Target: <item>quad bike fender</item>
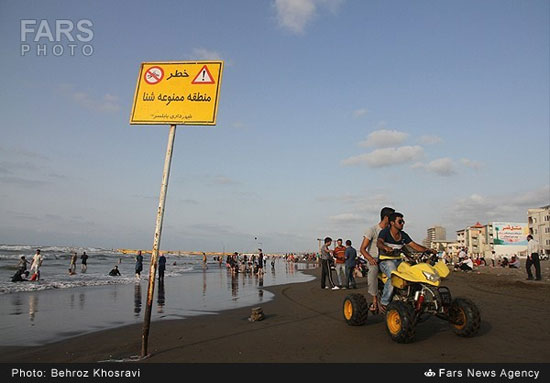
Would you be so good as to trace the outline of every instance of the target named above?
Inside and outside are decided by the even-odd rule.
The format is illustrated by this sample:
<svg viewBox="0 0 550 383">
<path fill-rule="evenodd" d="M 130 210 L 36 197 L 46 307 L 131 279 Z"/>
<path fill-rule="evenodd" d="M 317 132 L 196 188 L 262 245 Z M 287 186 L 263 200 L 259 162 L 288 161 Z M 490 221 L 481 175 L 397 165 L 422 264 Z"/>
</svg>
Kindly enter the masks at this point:
<svg viewBox="0 0 550 383">
<path fill-rule="evenodd" d="M 401 262 L 396 271 L 391 271 L 392 285 L 398 288 L 402 288 L 407 284 L 406 282 L 426 283 L 436 287 L 440 285 L 440 281 L 448 276 L 450 272 L 448 268 L 443 261 L 439 261 L 435 266 L 432 266 L 427 263 L 422 263 L 411 265 L 406 262 Z M 386 283 L 387 279 L 386 275 L 382 273 L 379 273 L 379 278 L 384 283 Z M 426 277 L 425 273 L 433 275 L 440 277 L 432 281 Z"/>
<path fill-rule="evenodd" d="M 439 260 L 434 266 L 434 268 L 442 279 L 448 277 L 448 276 L 450 273 L 450 271 L 447 265 L 441 260 Z"/>
<path fill-rule="evenodd" d="M 426 263 L 420 263 L 412 266 L 406 262 L 402 262 L 398 267 L 397 270 L 392 272 L 392 279 L 394 275 L 406 281 L 411 282 L 426 283 L 435 286 L 440 286 L 440 279 L 434 280 L 428 280 L 424 274 L 424 272 L 435 275 L 439 275 L 436 269 L 430 265 Z"/>
</svg>

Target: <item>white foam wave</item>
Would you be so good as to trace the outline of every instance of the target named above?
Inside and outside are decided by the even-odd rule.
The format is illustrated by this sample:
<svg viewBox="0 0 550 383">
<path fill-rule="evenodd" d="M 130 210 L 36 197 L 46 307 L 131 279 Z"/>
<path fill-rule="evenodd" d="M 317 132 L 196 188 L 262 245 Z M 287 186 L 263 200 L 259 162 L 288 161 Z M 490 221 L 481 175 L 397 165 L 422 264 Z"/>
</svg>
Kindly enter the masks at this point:
<svg viewBox="0 0 550 383">
<path fill-rule="evenodd" d="M 34 246 L 24 245 L 0 245 L 0 250 L 15 251 L 33 251 L 33 249 L 38 248 Z"/>
<path fill-rule="evenodd" d="M 39 291 L 53 289 L 63 289 L 81 287 L 99 286 L 121 284 L 128 284 L 136 281 L 135 277 L 110 277 L 110 279 L 82 280 L 66 281 L 68 280 L 54 281 L 44 281 L 34 282 L 28 281 L 13 283 L 14 282 L 4 283 L 0 283 L 0 293 L 9 293 L 22 292 Z M 142 278 L 142 280 L 147 280 L 147 278 Z"/>
</svg>

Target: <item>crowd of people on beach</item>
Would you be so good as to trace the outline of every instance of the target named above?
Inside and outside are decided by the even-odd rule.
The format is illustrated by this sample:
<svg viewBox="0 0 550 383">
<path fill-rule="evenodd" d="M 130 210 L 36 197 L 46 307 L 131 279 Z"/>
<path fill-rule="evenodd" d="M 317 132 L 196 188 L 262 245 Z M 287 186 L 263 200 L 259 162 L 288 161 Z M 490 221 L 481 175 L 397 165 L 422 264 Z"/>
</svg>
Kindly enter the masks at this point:
<svg viewBox="0 0 550 383">
<path fill-rule="evenodd" d="M 16 271 L 11 280 L 12 282 L 33 281 L 40 281 L 40 269 L 43 263 L 44 259 L 40 249 L 37 249 L 30 264 L 30 269 L 28 269 L 29 262 L 24 255 L 21 255 L 18 263 L 16 267 Z M 68 270 L 68 275 L 75 275 L 78 261 L 78 257 L 77 252 L 72 252 L 70 258 L 70 262 Z M 85 250 L 80 257 L 81 261 L 81 273 L 87 273 L 87 261 L 89 257 Z"/>
<path fill-rule="evenodd" d="M 321 264 L 321 288 L 335 290 L 357 288 L 355 277 L 367 277 L 368 294 L 372 297 L 371 311 L 376 311 L 388 304 L 392 288 L 390 283 L 386 282 L 379 303 L 377 278 L 380 271 L 388 275 L 401 263 L 401 251 L 409 247 L 417 251 L 428 255 L 425 260 L 442 260 L 456 271 L 470 272 L 479 267 L 486 266 L 519 269 L 521 264 L 518 256 L 514 253 L 509 260 L 507 256 L 497 256 L 494 249 L 491 254 L 490 266 L 483 255 L 469 256 L 467 247 L 461 247 L 455 259 L 447 249 L 439 253 L 414 242 L 403 229 L 405 221 L 402 214 L 389 207 L 384 207 L 380 213 L 380 221 L 365 231 L 358 253 L 349 239 L 345 241 L 339 237 L 331 250 L 332 238 L 326 237 L 319 253 L 288 253 L 283 255 L 284 260 L 289 263 L 300 261 L 310 262 L 317 261 Z M 236 252 L 225 257 L 225 266 L 234 275 L 241 273 L 262 276 L 269 260 L 273 271 L 275 266 L 274 256 L 264 256 L 262 249 L 258 249 L 258 254 L 240 254 Z M 16 267 L 16 271 L 11 280 L 15 282 L 40 280 L 40 269 L 44 259 L 39 248 L 30 263 L 22 254 Z M 539 255 L 540 249 L 538 242 L 529 234 L 526 264 L 527 279 L 541 281 L 541 272 Z M 140 249 L 135 256 L 135 276 L 138 281 L 143 270 L 143 256 Z M 166 268 L 166 256 L 160 252 L 158 259 L 158 278 L 163 281 Z M 75 275 L 78 261 L 78 254 L 72 251 L 68 271 L 69 275 Z M 85 250 L 80 257 L 81 263 L 81 273 L 86 273 L 88 257 Z M 122 276 L 116 264 L 108 274 L 113 277 Z M 206 253 L 202 252 L 203 269 L 208 268 Z M 214 259 L 221 267 L 223 263 L 223 256 L 215 256 Z M 535 278 L 533 278 L 531 267 L 535 267 Z M 336 282 L 333 277 L 333 270 L 336 275 Z M 123 259 L 119 258 L 119 265 Z"/>
<path fill-rule="evenodd" d="M 240 254 L 237 252 L 227 256 L 225 263 L 228 269 L 234 274 L 241 272 L 249 274 L 259 275 L 263 274 L 269 260 L 273 271 L 275 267 L 275 260 L 274 256 L 264 256 L 262 250 L 258 249 L 258 254 Z M 38 248 L 30 263 L 23 254 L 16 267 L 16 272 L 11 279 L 12 282 L 32 281 L 40 281 L 40 269 L 45 259 Z M 136 280 L 141 279 L 144 258 L 141 250 L 138 250 L 134 258 L 135 262 L 135 266 L 134 271 Z M 167 260 L 165 254 L 161 252 L 158 257 L 157 266 L 159 280 L 163 282 L 165 274 Z M 69 259 L 68 275 L 77 275 L 77 265 L 79 257 L 76 252 L 71 252 Z M 117 263 L 107 274 L 112 277 L 117 277 L 122 275 L 118 265 L 123 261 L 120 256 Z M 88 256 L 85 250 L 80 257 L 81 263 L 81 273 L 86 273 L 87 269 Z M 206 253 L 202 252 L 202 263 L 203 269 L 208 269 Z M 215 256 L 213 259 L 221 268 L 224 260 L 222 256 Z M 289 262 L 295 262 L 294 254 L 287 254 L 284 258 Z M 173 265 L 176 265 L 175 260 Z"/>
<path fill-rule="evenodd" d="M 233 275 L 240 273 L 251 274 L 259 276 L 263 275 L 265 266 L 267 268 L 268 257 L 264 255 L 262 249 L 258 249 L 258 254 L 243 254 L 239 255 L 239 253 L 235 252 L 231 255 L 226 255 L 226 267 L 230 270 Z M 271 260 L 271 264 L 272 270 L 275 266 L 275 262 L 273 258 Z"/>
<path fill-rule="evenodd" d="M 447 263 L 452 265 L 455 271 L 459 271 L 470 272 L 479 267 L 508 268 L 517 269 L 521 269 L 521 262 L 519 257 L 517 254 L 513 254 L 509 257 L 505 255 L 497 255 L 494 249 L 491 253 L 490 265 L 483 255 L 476 254 L 475 256 L 469 256 L 467 247 L 461 247 L 457 256 L 457 260 L 453 262 L 451 257 L 444 254 L 443 256 Z M 528 235 L 528 243 L 532 243 L 530 248 L 528 247 L 527 252 L 526 265 L 527 279 L 532 280 L 533 279 L 531 268 L 534 267 L 536 276 L 535 280 L 541 280 L 540 262 L 538 258 L 538 243 L 533 243 L 532 236 Z"/>
<path fill-rule="evenodd" d="M 321 265 L 321 288 L 334 290 L 356 288 L 354 276 L 367 276 L 367 290 L 372 299 L 372 303 L 368 309 L 372 312 L 384 312 L 391 299 L 393 288 L 389 277 L 385 283 L 382 291 L 378 291 L 378 276 L 380 272 L 390 276 L 392 271 L 396 270 L 402 259 L 401 255 L 408 252 L 409 248 L 421 254 L 417 260 L 424 262 L 434 263 L 441 260 L 453 270 L 467 272 L 479 267 L 489 266 L 484 256 L 480 254 L 473 256 L 468 255 L 467 247 L 461 248 L 455 259 L 448 250 L 439 252 L 421 245 L 413 241 L 403 228 L 405 222 L 402 214 L 389 207 L 384 207 L 380 213 L 380 221 L 367 229 L 363 236 L 358 255 L 349 239 L 344 247 L 342 238 L 337 239 L 335 247 L 331 249 L 332 238 L 326 237 L 321 247 L 319 256 Z M 529 280 L 541 280 L 540 262 L 538 255 L 540 250 L 537 242 L 529 234 L 527 238 L 529 245 L 527 251 L 526 269 Z M 518 256 L 514 253 L 511 258 L 498 256 L 492 250 L 490 267 L 503 267 L 519 269 L 521 264 Z M 535 267 L 535 279 L 530 270 Z M 331 275 L 334 270 L 337 280 Z"/>
</svg>

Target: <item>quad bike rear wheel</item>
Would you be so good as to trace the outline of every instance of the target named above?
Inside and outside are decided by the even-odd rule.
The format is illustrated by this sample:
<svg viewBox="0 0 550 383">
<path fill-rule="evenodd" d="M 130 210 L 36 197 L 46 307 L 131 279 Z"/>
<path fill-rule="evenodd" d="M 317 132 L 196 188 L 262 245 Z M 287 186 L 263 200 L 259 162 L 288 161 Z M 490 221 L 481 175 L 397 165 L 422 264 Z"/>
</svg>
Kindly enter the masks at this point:
<svg viewBox="0 0 550 383">
<path fill-rule="evenodd" d="M 479 310 L 472 300 L 465 298 L 457 298 L 452 301 L 449 311 L 449 320 L 453 327 L 453 331 L 458 335 L 464 337 L 473 337 L 480 329 L 481 318 Z"/>
<path fill-rule="evenodd" d="M 365 297 L 361 294 L 356 293 L 348 295 L 344 300 L 343 307 L 343 314 L 347 324 L 353 326 L 360 326 L 365 324 L 367 320 L 368 314 L 368 306 Z"/>
<path fill-rule="evenodd" d="M 386 329 L 393 341 L 400 343 L 409 343 L 414 339 L 415 333 L 415 329 L 414 314 L 412 308 L 400 301 L 393 301 L 387 306 L 385 319 L 386 323 Z"/>
</svg>

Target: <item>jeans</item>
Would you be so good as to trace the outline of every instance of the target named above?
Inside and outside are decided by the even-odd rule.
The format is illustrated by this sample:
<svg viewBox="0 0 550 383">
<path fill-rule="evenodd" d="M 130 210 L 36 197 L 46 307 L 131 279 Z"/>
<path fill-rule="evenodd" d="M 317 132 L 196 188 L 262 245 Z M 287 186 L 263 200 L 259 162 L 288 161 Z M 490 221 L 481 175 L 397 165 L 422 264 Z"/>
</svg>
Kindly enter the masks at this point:
<svg viewBox="0 0 550 383">
<path fill-rule="evenodd" d="M 403 261 L 400 258 L 395 260 L 383 260 L 379 262 L 379 267 L 380 271 L 384 273 L 388 278 L 384 286 L 381 298 L 381 302 L 384 306 L 388 305 L 391 301 L 392 296 L 394 287 L 391 283 L 391 272 L 397 269 L 398 265 Z"/>
<path fill-rule="evenodd" d="M 337 275 L 338 281 L 339 286 L 340 286 L 344 285 L 347 280 L 347 278 L 345 272 L 345 264 L 343 263 L 336 263 L 335 266 L 336 270 L 335 270 Z"/>
<path fill-rule="evenodd" d="M 351 284 L 351 287 L 356 288 L 356 282 L 353 274 L 354 272 L 355 266 L 353 265 L 345 265 L 346 284 L 345 282 L 345 284 L 346 288 L 350 288 L 350 286 Z"/>
</svg>

